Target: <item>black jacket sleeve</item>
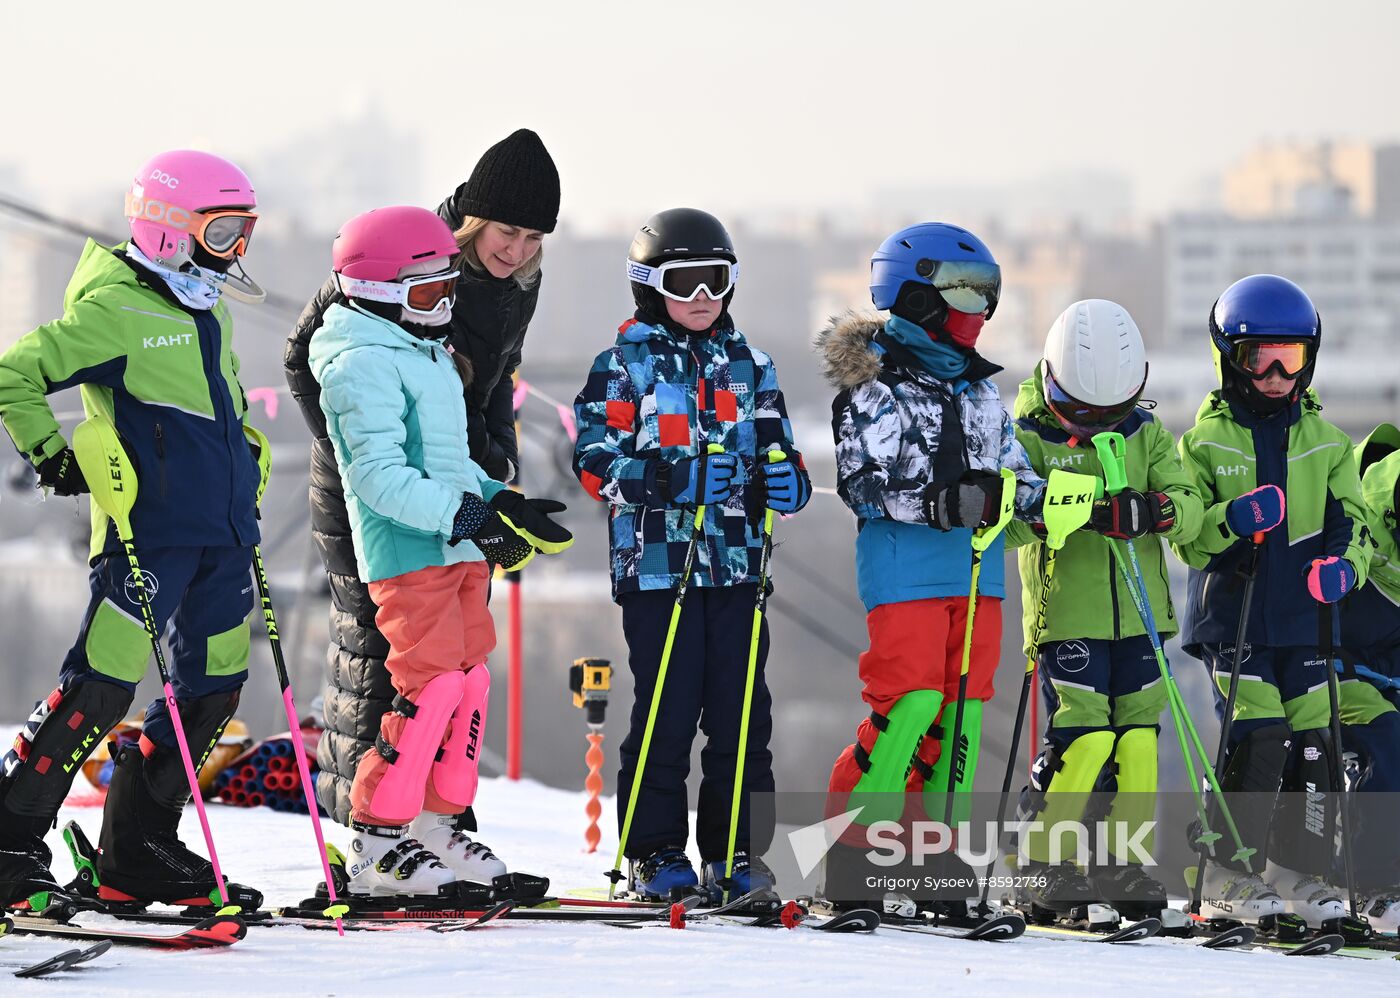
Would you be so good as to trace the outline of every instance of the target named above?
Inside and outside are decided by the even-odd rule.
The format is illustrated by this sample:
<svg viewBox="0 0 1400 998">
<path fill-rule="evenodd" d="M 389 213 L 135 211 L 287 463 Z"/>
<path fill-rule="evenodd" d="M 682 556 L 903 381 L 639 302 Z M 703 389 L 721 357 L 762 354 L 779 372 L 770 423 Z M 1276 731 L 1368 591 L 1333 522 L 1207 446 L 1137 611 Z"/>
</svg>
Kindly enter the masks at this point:
<svg viewBox="0 0 1400 998">
<path fill-rule="evenodd" d="M 320 386 L 315 380 L 309 366 L 309 344 L 314 333 L 322 324 L 325 312 L 331 305 L 344 300 L 332 274 L 304 308 L 287 340 L 284 356 L 284 372 L 291 392 L 313 437 L 322 439 L 328 435 L 325 418 L 319 404 Z"/>
</svg>

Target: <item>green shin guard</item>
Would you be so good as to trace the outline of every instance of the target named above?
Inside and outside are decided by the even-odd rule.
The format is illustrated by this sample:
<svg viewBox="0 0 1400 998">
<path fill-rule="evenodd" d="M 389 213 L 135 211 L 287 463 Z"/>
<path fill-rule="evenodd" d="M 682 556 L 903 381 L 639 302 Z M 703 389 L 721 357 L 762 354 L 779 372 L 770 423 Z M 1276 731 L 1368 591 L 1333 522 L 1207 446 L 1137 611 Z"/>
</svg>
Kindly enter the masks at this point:
<svg viewBox="0 0 1400 998">
<path fill-rule="evenodd" d="M 851 793 L 848 808 L 863 808 L 855 821 L 866 826 L 882 820 L 898 821 L 904 812 L 904 796 L 910 761 L 921 739 L 933 724 L 943 703 L 941 691 L 915 690 L 902 697 L 889 712 L 867 756 L 857 743 L 857 762 L 864 757 L 863 774 Z"/>
<path fill-rule="evenodd" d="M 1118 736 L 1114 754 L 1117 789 L 1109 815 L 1109 851 L 1121 862 L 1144 863 L 1143 853 L 1151 854 L 1154 845 L 1153 820 L 1155 815 L 1158 772 L 1158 736 L 1154 727 L 1131 728 Z"/>
<path fill-rule="evenodd" d="M 1055 829 L 1056 824 L 1064 822 L 1076 825 L 1082 820 L 1098 778 L 1113 751 L 1115 739 L 1113 731 L 1101 730 L 1087 733 L 1074 740 L 1060 757 L 1060 767 L 1054 774 L 1042 796 L 1043 806 L 1032 820 L 1041 827 L 1028 829 L 1023 839 L 1025 851 L 1029 858 L 1038 862 L 1055 863 L 1073 859 L 1079 849 L 1090 849 L 1094 843 Z"/>
<path fill-rule="evenodd" d="M 969 699 L 964 702 L 964 714 L 961 727 L 961 745 L 955 751 L 950 749 L 949 743 L 957 726 L 957 707 L 955 703 L 948 706 L 940 723 L 945 737 L 937 761 L 924 785 L 924 808 L 929 815 L 942 815 L 945 790 L 949 785 L 949 771 L 955 759 L 960 763 L 954 773 L 952 827 L 970 819 L 972 789 L 980 751 L 984 705 L 982 701 Z"/>
</svg>

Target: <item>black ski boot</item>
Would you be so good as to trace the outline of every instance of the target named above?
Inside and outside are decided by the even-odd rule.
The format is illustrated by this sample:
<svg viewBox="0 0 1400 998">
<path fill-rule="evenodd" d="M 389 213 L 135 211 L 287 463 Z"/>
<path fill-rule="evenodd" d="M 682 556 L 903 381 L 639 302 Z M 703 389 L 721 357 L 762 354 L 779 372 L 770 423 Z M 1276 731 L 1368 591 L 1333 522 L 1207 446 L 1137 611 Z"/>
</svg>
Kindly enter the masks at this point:
<svg viewBox="0 0 1400 998">
<path fill-rule="evenodd" d="M 191 792 L 178 748 L 155 744 L 147 757 L 137 745 L 128 745 L 117 755 L 103 817 L 96 871 L 99 897 L 105 902 L 141 907 L 152 902 L 184 905 L 191 908 L 214 908 L 222 904 L 211 862 L 186 847 L 176 832 Z M 180 710 L 196 771 L 216 742 L 238 704 L 238 691 L 179 702 Z M 242 885 L 226 884 L 229 903 L 252 911 L 262 904 L 262 893 Z"/>
<path fill-rule="evenodd" d="M 865 855 L 867 850 L 846 845 L 838 841 L 831 846 L 824 859 L 823 879 L 818 892 L 825 905 L 836 911 L 864 909 L 882 910 L 885 892 L 871 887 L 867 882 L 872 874 L 872 865 Z"/>
<path fill-rule="evenodd" d="M 127 745 L 117 755 L 104 812 L 97 862 L 98 896 L 106 905 L 140 908 L 152 902 L 216 909 L 221 903 L 211 861 L 188 849 L 176 833 L 185 803 L 191 798 L 178 751 L 159 746 L 148 760 L 137 745 Z M 262 894 L 252 889 L 228 883 L 229 901 L 251 911 L 262 905 Z M 171 787 L 173 770 L 179 770 L 178 785 Z"/>
<path fill-rule="evenodd" d="M 1099 898 L 1093 887 L 1077 866 L 1068 862 L 1053 864 L 1031 860 L 1017 875 L 1018 883 L 1016 899 L 1029 921 L 1045 924 L 1057 921 L 1079 921 L 1088 919 L 1090 905 L 1098 902 Z"/>
<path fill-rule="evenodd" d="M 50 869 L 52 858 L 51 851 L 42 839 L 48 824 L 40 820 L 10 814 L 0 803 L 0 909 L 15 907 L 42 912 L 55 902 L 64 903 L 69 899 L 56 882 Z"/>
<path fill-rule="evenodd" d="M 1168 904 L 1167 894 L 1164 886 L 1146 873 L 1140 864 L 1127 864 L 1120 866 L 1102 866 L 1092 869 L 1089 877 L 1091 888 L 1099 901 L 1110 905 L 1124 917 L 1133 921 L 1161 917 Z"/>
</svg>

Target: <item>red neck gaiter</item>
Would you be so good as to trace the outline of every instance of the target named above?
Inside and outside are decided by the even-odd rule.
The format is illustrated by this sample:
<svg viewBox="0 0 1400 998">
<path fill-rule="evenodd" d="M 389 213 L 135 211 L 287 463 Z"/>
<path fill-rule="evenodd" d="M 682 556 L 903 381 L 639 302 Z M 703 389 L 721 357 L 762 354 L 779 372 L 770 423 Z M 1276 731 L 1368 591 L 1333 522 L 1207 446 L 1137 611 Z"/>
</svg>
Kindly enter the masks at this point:
<svg viewBox="0 0 1400 998">
<path fill-rule="evenodd" d="M 944 330 L 956 345 L 965 349 L 973 349 L 986 320 L 984 315 L 960 312 L 949 308 L 943 327 Z"/>
</svg>

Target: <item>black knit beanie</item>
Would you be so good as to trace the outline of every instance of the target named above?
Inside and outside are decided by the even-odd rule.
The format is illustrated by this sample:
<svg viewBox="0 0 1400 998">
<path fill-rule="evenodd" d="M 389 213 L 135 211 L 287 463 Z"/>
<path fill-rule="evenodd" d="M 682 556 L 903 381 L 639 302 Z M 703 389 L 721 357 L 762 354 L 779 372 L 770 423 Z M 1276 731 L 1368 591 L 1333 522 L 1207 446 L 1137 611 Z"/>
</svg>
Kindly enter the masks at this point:
<svg viewBox="0 0 1400 998">
<path fill-rule="evenodd" d="M 537 134 L 529 129 L 519 129 L 487 150 L 479 160 L 467 181 L 458 187 L 452 198 L 452 206 L 461 217 L 474 216 L 520 227 L 552 232 L 556 226 L 560 197 L 559 176 L 554 162 Z"/>
</svg>

